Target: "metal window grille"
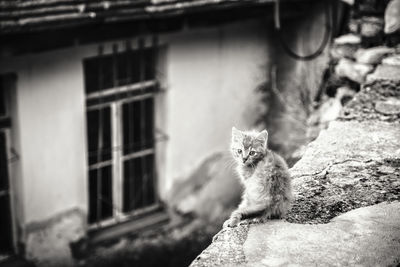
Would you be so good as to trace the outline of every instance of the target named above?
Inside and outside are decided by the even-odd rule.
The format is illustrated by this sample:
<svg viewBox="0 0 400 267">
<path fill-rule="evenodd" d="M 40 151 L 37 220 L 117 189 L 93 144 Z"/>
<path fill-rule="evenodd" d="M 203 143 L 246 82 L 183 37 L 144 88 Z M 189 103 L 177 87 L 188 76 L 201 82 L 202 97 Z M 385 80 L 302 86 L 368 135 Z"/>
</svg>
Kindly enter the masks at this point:
<svg viewBox="0 0 400 267">
<path fill-rule="evenodd" d="M 114 45 L 112 54 L 104 55 L 101 46 L 97 57 L 84 59 L 85 88 L 86 92 L 89 184 L 89 210 L 88 219 L 89 223 L 97 227 L 120 221 L 131 216 L 158 208 L 159 204 L 157 193 L 157 180 L 155 158 L 155 96 L 160 90 L 156 75 L 157 39 L 153 38 L 151 46 L 145 47 L 143 38 L 138 40 L 137 49 L 131 49 L 131 44 L 127 42 L 122 52 L 118 51 L 118 46 Z"/>
</svg>

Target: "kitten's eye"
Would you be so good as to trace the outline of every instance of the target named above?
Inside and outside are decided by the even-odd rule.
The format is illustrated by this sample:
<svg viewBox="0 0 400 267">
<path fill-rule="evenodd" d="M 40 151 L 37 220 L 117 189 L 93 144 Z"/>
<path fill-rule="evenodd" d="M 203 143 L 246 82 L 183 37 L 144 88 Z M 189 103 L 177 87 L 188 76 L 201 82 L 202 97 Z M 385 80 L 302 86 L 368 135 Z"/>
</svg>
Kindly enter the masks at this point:
<svg viewBox="0 0 400 267">
<path fill-rule="evenodd" d="M 255 155 L 255 151 L 250 151 L 249 154 L 250 156 L 254 156 Z"/>
<path fill-rule="evenodd" d="M 239 149 L 236 151 L 240 154 L 243 152 L 241 151 L 243 150 Z"/>
</svg>

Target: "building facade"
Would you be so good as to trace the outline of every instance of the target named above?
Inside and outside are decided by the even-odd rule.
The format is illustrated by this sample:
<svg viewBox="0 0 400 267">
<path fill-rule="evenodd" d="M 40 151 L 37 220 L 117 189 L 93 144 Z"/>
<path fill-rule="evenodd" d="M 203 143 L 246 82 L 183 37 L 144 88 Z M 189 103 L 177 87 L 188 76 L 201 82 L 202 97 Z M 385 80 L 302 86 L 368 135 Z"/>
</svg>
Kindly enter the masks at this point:
<svg viewBox="0 0 400 267">
<path fill-rule="evenodd" d="M 41 29 L 37 32 L 14 32 L 5 26 L 4 35 L 7 41 L 2 47 L 0 62 L 0 140 L 1 144 L 0 159 L 1 254 L 16 253 L 45 265 L 74 265 L 70 244 L 86 237 L 90 233 L 123 225 L 120 233 L 167 220 L 168 195 L 176 181 L 185 179 L 196 166 L 213 153 L 228 150 L 231 127 L 246 128 L 253 127 L 261 112 L 261 94 L 255 89 L 266 80 L 265 74 L 274 52 L 272 21 L 263 13 L 249 16 L 203 24 L 208 19 L 196 17 L 193 21 L 200 22 L 201 26 L 193 26 L 190 19 L 181 19 L 178 28 L 156 31 L 149 27 L 135 28 L 139 22 L 107 24 L 107 33 L 94 33 L 95 27 L 79 29 L 73 28 Z M 79 38 L 64 37 L 68 42 L 48 48 L 46 43 L 79 30 Z M 90 34 L 96 36 L 87 41 L 80 41 Z M 113 36 L 112 32 L 122 29 L 124 33 Z M 107 238 L 108 232 L 104 230 L 102 238 Z M 174 25 L 175 21 L 167 21 L 167 25 Z M 257 10 L 260 2 L 254 1 Z M 219 13 L 212 18 L 221 18 Z"/>
</svg>

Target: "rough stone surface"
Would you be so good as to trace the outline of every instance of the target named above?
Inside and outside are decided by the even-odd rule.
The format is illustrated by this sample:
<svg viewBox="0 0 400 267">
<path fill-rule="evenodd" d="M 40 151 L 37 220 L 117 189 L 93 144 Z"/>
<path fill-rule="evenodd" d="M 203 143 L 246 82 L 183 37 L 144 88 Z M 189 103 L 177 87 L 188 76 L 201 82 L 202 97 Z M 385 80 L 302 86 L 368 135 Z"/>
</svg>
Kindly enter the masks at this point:
<svg viewBox="0 0 400 267">
<path fill-rule="evenodd" d="M 366 49 L 359 49 L 356 53 L 355 57 L 357 62 L 361 63 L 370 64 L 377 64 L 381 62 L 382 58 L 388 54 L 394 53 L 396 49 L 383 46 L 377 46 L 379 47 L 374 47 Z"/>
<path fill-rule="evenodd" d="M 391 0 L 387 6 L 385 12 L 384 18 L 385 22 L 385 25 L 384 30 L 385 34 L 391 34 L 400 30 L 400 0 Z"/>
<path fill-rule="evenodd" d="M 193 261 L 191 267 L 206 266 L 334 266 L 397 266 L 400 262 L 400 205 L 399 201 L 392 203 L 383 203 L 354 210 L 339 216 L 327 224 L 312 225 L 308 224 L 294 224 L 279 220 L 274 220 L 262 225 L 246 225 L 221 231 L 214 242 Z"/>
<path fill-rule="evenodd" d="M 400 203 L 396 202 L 391 204 L 383 203 L 373 206 L 357 209 L 337 217 L 328 224 L 316 225 L 306 225 L 292 224 L 281 221 L 272 221 L 264 225 L 255 226 L 250 228 L 247 239 L 243 246 L 246 262 L 245 266 L 365 266 L 395 266 L 400 263 Z"/>
<path fill-rule="evenodd" d="M 330 51 L 330 54 L 333 59 L 339 60 L 342 58 L 346 58 L 353 59 L 356 52 L 359 47 L 359 46 L 357 43 L 356 45 L 352 44 L 341 44 L 339 45 L 335 44 Z"/>
<path fill-rule="evenodd" d="M 331 164 L 319 173 L 311 176 L 302 176 L 294 181 L 295 200 L 289 213 L 286 218 L 288 222 L 301 223 L 326 223 L 337 216 L 352 209 L 371 205 L 385 201 L 391 201 L 400 200 L 400 158 L 384 158 L 386 159 L 376 161 L 370 160 L 361 161 L 363 160 L 350 159 L 339 162 L 335 162 Z"/>
<path fill-rule="evenodd" d="M 379 112 L 386 115 L 399 115 L 400 113 L 400 100 L 395 98 L 390 98 L 384 101 L 380 101 L 376 102 L 375 109 Z"/>
<path fill-rule="evenodd" d="M 369 73 L 373 70 L 373 66 L 369 64 L 358 63 L 348 59 L 344 58 L 340 60 L 339 61 L 335 68 L 335 73 L 340 77 L 345 77 L 351 80 L 359 83 L 363 83 L 364 82 L 367 75 Z"/>
<path fill-rule="evenodd" d="M 361 43 L 361 38 L 359 35 L 353 34 L 346 34 L 334 39 L 334 44 L 342 45 L 345 44 L 350 44 L 357 45 Z"/>
<path fill-rule="evenodd" d="M 382 60 L 382 64 L 387 65 L 400 66 L 400 56 L 398 53 L 397 55 L 389 56 L 385 58 Z"/>
<path fill-rule="evenodd" d="M 380 101 L 387 101 L 388 98 L 393 98 L 400 99 L 400 81 L 380 80 L 382 81 L 377 80 L 370 84 L 363 86 L 362 90 L 355 96 L 351 102 L 349 102 L 342 112 L 341 120 L 355 120 L 359 121 L 372 120 L 377 120 L 396 123 L 400 123 L 400 118 L 398 114 L 393 114 L 389 115 L 376 112 L 376 104 Z"/>
<path fill-rule="evenodd" d="M 208 249 L 202 252 L 191 265 L 192 267 L 201 266 L 230 266 L 241 265 L 246 263 L 246 257 L 243 249 L 243 245 L 246 240 L 249 228 L 249 225 L 240 225 L 234 228 L 229 228 L 222 230 L 214 240 L 214 241 L 208 248 Z"/>
<path fill-rule="evenodd" d="M 322 172 L 329 166 L 335 163 L 351 160 L 367 161 L 372 160 L 377 161 L 396 156 L 400 157 L 399 145 L 400 135 L 400 125 L 383 122 L 378 122 L 374 123 L 368 122 L 355 122 L 357 121 L 341 122 L 335 121 L 330 124 L 328 129 L 320 133 L 319 137 L 309 145 L 307 150 L 300 161 L 291 169 L 292 177 L 295 179 L 302 176 L 310 176 L 318 174 Z"/>
<path fill-rule="evenodd" d="M 385 80 L 400 81 L 400 66 L 391 65 L 387 65 L 381 64 L 383 65 L 378 65 L 374 72 L 367 76 L 367 77 L 366 81 L 369 83 L 378 80 Z"/>
</svg>

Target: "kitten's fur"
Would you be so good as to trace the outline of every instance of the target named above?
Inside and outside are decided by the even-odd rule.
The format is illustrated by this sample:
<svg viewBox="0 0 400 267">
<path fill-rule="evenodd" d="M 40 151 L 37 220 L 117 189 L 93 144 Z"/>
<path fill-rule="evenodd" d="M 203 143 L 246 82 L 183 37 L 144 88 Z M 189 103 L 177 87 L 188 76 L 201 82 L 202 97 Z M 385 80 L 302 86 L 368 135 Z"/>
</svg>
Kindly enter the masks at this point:
<svg viewBox="0 0 400 267">
<path fill-rule="evenodd" d="M 244 187 L 241 204 L 238 207 L 231 215 L 229 219 L 224 223 L 224 227 L 231 227 L 235 226 L 243 219 L 250 216 L 261 215 L 261 219 L 278 218 L 282 218 L 286 213 L 289 207 L 292 198 L 291 181 L 287 165 L 283 158 L 267 148 L 268 132 L 265 130 L 261 132 L 242 132 L 233 127 L 232 130 L 232 139 L 231 148 L 232 154 L 238 164 L 237 169 Z"/>
</svg>

